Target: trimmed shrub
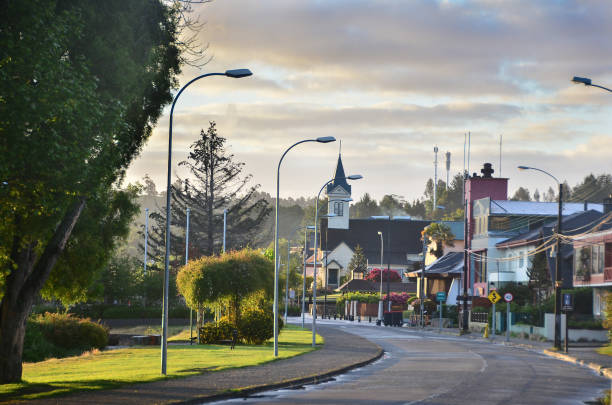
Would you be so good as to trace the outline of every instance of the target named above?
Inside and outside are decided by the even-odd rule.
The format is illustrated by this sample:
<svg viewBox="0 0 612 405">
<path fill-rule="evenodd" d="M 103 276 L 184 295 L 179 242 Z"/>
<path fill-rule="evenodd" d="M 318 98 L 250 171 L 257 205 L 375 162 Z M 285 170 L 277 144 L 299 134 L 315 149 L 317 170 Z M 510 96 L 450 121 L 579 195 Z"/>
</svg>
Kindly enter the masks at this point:
<svg viewBox="0 0 612 405">
<path fill-rule="evenodd" d="M 34 322 L 38 323 L 45 338 L 55 345 L 61 347 L 68 349 L 79 349 L 84 351 L 94 349 L 92 348 L 103 349 L 108 343 L 108 329 L 101 325 L 92 321 L 88 318 L 77 318 L 70 314 L 46 313 L 43 315 L 39 315 L 34 318 Z"/>
<path fill-rule="evenodd" d="M 69 314 L 47 313 L 31 318 L 28 323 L 24 343 L 24 361 L 41 361 L 47 358 L 56 357 L 64 357 L 81 354 L 83 352 L 94 349 L 103 349 L 108 343 L 108 329 L 101 325 L 88 319 L 77 318 Z"/>
<path fill-rule="evenodd" d="M 239 328 L 239 333 L 242 340 L 249 344 L 262 344 L 274 336 L 273 331 L 273 314 L 262 311 L 258 309 L 253 309 L 243 314 L 240 321 Z"/>
<path fill-rule="evenodd" d="M 232 325 L 226 317 L 221 317 L 218 322 L 214 322 L 206 323 L 199 331 L 199 344 L 211 344 L 216 343 L 223 340 L 232 340 L 232 332 L 235 328 L 233 324 Z"/>
</svg>

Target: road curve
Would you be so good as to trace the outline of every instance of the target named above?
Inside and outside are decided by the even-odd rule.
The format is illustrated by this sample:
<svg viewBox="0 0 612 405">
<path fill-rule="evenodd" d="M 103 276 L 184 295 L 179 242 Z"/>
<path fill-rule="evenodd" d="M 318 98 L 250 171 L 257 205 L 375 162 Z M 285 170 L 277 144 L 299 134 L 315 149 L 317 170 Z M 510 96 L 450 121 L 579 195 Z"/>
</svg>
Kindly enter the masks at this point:
<svg viewBox="0 0 612 405">
<path fill-rule="evenodd" d="M 228 400 L 220 403 L 295 404 L 435 404 L 444 405 L 539 404 L 546 405 L 584 404 L 600 396 L 603 390 L 610 388 L 610 381 L 587 368 L 552 359 L 537 352 L 498 344 L 494 344 L 458 337 L 433 335 L 403 328 L 389 328 L 324 321 L 318 321 L 324 327 L 336 327 L 367 339 L 383 347 L 385 354 L 382 359 L 370 365 L 343 375 L 332 382 L 310 386 L 297 390 L 283 390 L 260 393 L 247 399 Z"/>
</svg>

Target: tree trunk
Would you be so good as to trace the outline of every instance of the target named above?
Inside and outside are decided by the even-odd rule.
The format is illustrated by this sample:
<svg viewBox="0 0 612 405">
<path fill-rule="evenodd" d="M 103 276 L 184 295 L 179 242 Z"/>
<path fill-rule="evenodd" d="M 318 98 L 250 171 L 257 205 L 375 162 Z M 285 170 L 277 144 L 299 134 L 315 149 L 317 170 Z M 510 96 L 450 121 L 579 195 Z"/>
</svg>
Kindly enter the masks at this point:
<svg viewBox="0 0 612 405">
<path fill-rule="evenodd" d="M 48 242 L 39 258 L 35 254 L 35 243 L 26 243 L 18 236 L 14 238 L 11 254 L 11 258 L 16 267 L 7 275 L 4 288 L 5 293 L 0 304 L 0 384 L 9 383 L 15 383 L 21 381 L 23 348 L 27 318 L 30 314 L 34 299 L 40 292 L 57 260 L 63 251 L 70 235 L 85 205 L 85 199 L 81 198 L 69 209 Z"/>
</svg>

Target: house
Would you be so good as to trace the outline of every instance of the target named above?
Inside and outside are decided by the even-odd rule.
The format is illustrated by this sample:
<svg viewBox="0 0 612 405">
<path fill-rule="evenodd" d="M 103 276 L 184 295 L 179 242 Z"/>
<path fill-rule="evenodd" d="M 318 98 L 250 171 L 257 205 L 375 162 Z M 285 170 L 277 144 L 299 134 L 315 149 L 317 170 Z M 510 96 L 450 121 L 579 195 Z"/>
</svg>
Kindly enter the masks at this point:
<svg viewBox="0 0 612 405">
<path fill-rule="evenodd" d="M 498 287 L 507 281 L 506 274 L 514 277 L 513 281 L 519 283 L 529 283 L 529 278 L 527 272 L 531 265 L 536 249 L 546 254 L 551 281 L 556 271 L 556 261 L 554 255 L 554 250 L 556 246 L 556 239 L 552 236 L 557 223 L 556 219 L 539 227 L 503 241 L 496 244 L 497 249 L 501 252 L 501 258 L 496 264 L 497 274 L 492 270 L 490 278 Z M 575 213 L 562 218 L 562 232 L 564 236 L 572 236 L 588 232 L 601 225 L 602 219 L 605 223 L 604 213 L 594 210 L 588 210 Z M 570 244 L 562 244 L 561 251 L 563 263 L 562 270 L 563 288 L 571 288 L 574 268 L 574 247 Z"/>
<path fill-rule="evenodd" d="M 558 213 L 558 204 L 554 202 L 507 201 L 507 178 L 492 178 L 493 171 L 491 164 L 485 163 L 480 176 L 474 175 L 466 180 L 465 190 L 467 204 L 468 232 L 468 249 L 470 256 L 468 263 L 468 270 L 470 277 L 469 283 L 475 296 L 486 296 L 489 292 L 490 282 L 512 282 L 517 281 L 516 269 L 506 268 L 507 271 L 502 271 L 501 264 L 506 260 L 502 254 L 507 254 L 504 250 L 498 249 L 497 244 L 521 234 L 536 229 L 555 218 Z M 603 204 L 583 203 L 563 203 L 563 216 L 590 209 L 603 212 Z M 525 268 L 526 264 L 525 258 L 520 255 L 514 260 L 518 260 L 520 268 Z"/>
<path fill-rule="evenodd" d="M 457 299 L 461 290 L 461 282 L 464 270 L 464 256 L 463 252 L 449 252 L 425 267 L 425 272 L 424 276 L 425 282 L 425 293 L 430 299 L 434 299 L 436 292 L 445 292 L 447 296 L 446 305 L 457 305 Z"/>
<path fill-rule="evenodd" d="M 328 200 L 328 212 L 335 216 L 320 219 L 319 246 L 321 253 L 317 255 L 317 274 L 322 276 L 323 286 L 330 288 L 337 288 L 342 284 L 341 280 L 349 280 L 352 276 L 347 268 L 358 245 L 362 248 L 368 264 L 368 270 L 375 268 L 389 268 L 399 274 L 405 283 L 410 282 L 404 273 L 420 265 L 422 248 L 421 232 L 431 221 L 413 220 L 408 217 L 375 217 L 363 219 L 350 219 L 350 211 L 351 186 L 347 183 L 341 157 L 339 154 L 333 180 L 326 189 Z M 307 274 L 312 274 L 314 262 L 312 255 L 307 261 Z M 383 246 L 381 251 L 381 237 L 378 232 L 382 233 Z"/>
<path fill-rule="evenodd" d="M 573 247 L 575 251 L 574 258 L 574 266 L 573 283 L 575 287 L 592 287 L 593 293 L 593 315 L 597 317 L 604 317 L 605 303 L 605 295 L 612 290 L 612 198 L 608 198 L 604 200 L 605 213 L 598 228 L 594 229 L 590 232 L 584 232 L 573 237 Z"/>
</svg>

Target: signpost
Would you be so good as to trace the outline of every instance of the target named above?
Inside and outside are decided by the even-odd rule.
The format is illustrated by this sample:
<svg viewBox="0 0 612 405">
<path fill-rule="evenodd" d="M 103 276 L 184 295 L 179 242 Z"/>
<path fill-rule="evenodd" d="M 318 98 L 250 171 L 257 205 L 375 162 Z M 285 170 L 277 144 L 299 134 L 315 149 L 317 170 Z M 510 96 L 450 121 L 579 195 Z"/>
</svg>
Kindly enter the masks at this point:
<svg viewBox="0 0 612 405">
<path fill-rule="evenodd" d="M 507 320 L 506 337 L 506 341 L 509 342 L 510 338 L 511 319 L 510 314 L 510 303 L 511 303 L 513 299 L 513 295 L 509 292 L 508 292 L 504 294 L 504 299 L 506 302 L 507 306 Z"/>
<path fill-rule="evenodd" d="M 496 332 L 496 312 L 495 305 L 501 298 L 501 297 L 497 291 L 493 290 L 492 290 L 488 296 L 489 299 L 492 303 L 492 327 L 491 340 L 493 340 Z"/>
<path fill-rule="evenodd" d="M 446 292 L 442 291 L 436 293 L 436 298 L 439 303 L 439 332 L 441 332 L 442 326 L 442 318 L 443 304 L 446 300 Z"/>
</svg>

